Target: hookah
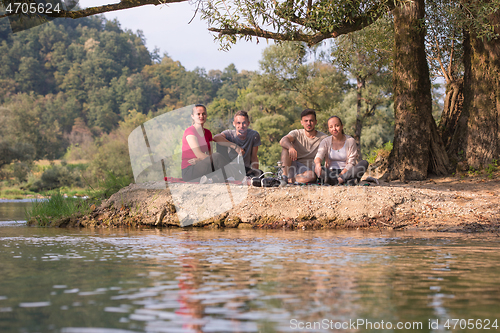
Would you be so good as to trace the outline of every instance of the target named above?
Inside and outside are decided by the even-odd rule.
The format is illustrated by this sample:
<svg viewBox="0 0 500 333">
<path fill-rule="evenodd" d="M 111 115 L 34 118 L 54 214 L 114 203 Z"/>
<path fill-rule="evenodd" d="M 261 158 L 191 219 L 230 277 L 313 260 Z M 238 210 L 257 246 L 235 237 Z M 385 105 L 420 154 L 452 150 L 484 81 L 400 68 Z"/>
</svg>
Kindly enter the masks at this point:
<svg viewBox="0 0 500 333">
<path fill-rule="evenodd" d="M 283 173 L 284 166 L 283 166 L 281 161 L 277 161 L 277 166 L 275 166 L 276 172 L 265 172 L 259 177 L 252 178 L 252 185 L 258 187 L 282 187 L 288 185 L 288 178 Z M 263 177 L 267 174 L 273 175 L 270 177 Z M 275 175 L 275 177 L 271 177 Z"/>
</svg>

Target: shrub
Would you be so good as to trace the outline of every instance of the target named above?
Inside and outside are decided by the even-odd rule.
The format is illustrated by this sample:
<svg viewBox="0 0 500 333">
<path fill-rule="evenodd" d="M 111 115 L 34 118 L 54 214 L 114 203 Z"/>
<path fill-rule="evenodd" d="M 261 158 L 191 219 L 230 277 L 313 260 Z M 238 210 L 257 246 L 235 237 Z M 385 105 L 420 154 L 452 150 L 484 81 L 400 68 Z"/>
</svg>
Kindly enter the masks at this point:
<svg viewBox="0 0 500 333">
<path fill-rule="evenodd" d="M 379 156 L 383 158 L 388 158 L 393 147 L 393 145 L 392 141 L 390 141 L 386 143 L 381 147 L 377 148 L 371 151 L 367 157 L 367 162 L 368 160 L 369 164 L 373 164 Z"/>
<path fill-rule="evenodd" d="M 491 163 L 487 166 L 486 171 L 488 174 L 488 178 L 493 178 L 493 173 L 497 171 L 498 169 L 498 161 L 495 159 L 493 159 Z"/>
<path fill-rule="evenodd" d="M 88 195 L 91 198 L 97 200 L 103 200 L 109 198 L 113 194 L 117 192 L 121 189 L 129 185 L 133 180 L 130 176 L 126 175 L 116 175 L 112 172 L 108 171 L 102 181 L 98 182 L 96 189 L 92 188 Z"/>
<path fill-rule="evenodd" d="M 69 167 L 65 164 L 63 165 L 52 165 L 47 169 L 43 172 L 40 179 L 36 180 L 26 186 L 32 191 L 37 192 L 46 190 L 50 190 L 63 187 L 70 187 L 74 186 L 81 187 L 83 186 L 82 180 L 80 175 L 80 171 L 76 168 Z"/>
</svg>

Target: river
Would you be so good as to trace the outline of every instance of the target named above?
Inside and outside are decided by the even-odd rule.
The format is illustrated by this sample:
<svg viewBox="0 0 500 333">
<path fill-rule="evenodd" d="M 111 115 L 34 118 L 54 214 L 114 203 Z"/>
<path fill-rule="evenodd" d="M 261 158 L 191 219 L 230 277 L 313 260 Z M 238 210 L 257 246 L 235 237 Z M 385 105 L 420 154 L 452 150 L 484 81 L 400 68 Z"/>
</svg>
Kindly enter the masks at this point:
<svg viewBox="0 0 500 333">
<path fill-rule="evenodd" d="M 377 231 L 276 231 L 254 230 L 104 230 L 37 228 L 14 222 L 21 215 L 20 208 L 30 203 L 0 202 L 0 322 L 0 332 L 122 333 L 129 332 L 359 332 L 392 332 L 404 328 L 420 332 L 497 331 L 499 327 L 500 290 L 499 286 L 500 238 L 496 235 L 439 234 Z"/>
</svg>

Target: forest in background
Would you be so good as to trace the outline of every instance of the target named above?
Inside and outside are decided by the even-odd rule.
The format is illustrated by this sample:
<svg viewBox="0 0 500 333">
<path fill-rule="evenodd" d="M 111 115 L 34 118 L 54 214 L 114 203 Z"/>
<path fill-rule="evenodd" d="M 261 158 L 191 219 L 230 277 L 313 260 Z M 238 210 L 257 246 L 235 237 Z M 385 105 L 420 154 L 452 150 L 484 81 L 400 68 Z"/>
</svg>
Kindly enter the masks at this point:
<svg viewBox="0 0 500 333">
<path fill-rule="evenodd" d="M 232 64 L 222 70 L 186 70 L 179 61 L 174 61 L 166 54 L 151 53 L 146 49 L 144 35 L 121 29 L 119 22 L 97 16 L 75 20 L 61 19 L 9 36 L 1 42 L 0 85 L 0 179 L 3 187 L 19 186 L 23 189 L 38 192 L 55 188 L 94 185 L 110 176 L 131 179 L 132 175 L 127 145 L 127 135 L 144 121 L 177 108 L 195 103 L 207 104 L 209 118 L 208 128 L 215 134 L 232 127 L 232 115 L 239 110 L 249 111 L 252 122 L 251 127 L 260 132 L 262 140 L 259 156 L 262 166 L 274 166 L 281 153 L 279 139 L 293 129 L 300 128 L 299 114 L 305 107 L 318 110 L 318 128 L 327 133 L 326 120 L 330 115 L 338 115 L 344 120 L 346 133 L 356 138 L 365 157 L 392 140 L 394 133 L 394 117 L 392 93 L 392 60 L 393 28 L 391 19 L 382 20 L 362 30 L 345 36 L 330 46 L 310 50 L 304 44 L 288 42 L 269 46 L 262 55 L 259 72 L 238 71 Z M 38 166 L 34 161 L 63 159 L 62 165 Z M 436 120 L 441 110 L 437 93 L 434 107 Z"/>
</svg>

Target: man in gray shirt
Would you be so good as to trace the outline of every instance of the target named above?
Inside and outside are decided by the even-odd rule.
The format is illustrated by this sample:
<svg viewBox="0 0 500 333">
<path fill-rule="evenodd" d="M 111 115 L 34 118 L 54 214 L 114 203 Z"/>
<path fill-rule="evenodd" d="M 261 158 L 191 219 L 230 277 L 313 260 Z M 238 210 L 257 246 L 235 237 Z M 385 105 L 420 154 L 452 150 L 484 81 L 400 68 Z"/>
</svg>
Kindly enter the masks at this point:
<svg viewBox="0 0 500 333">
<path fill-rule="evenodd" d="M 317 123 L 315 110 L 307 109 L 301 113 L 301 124 L 304 128 L 303 129 L 293 130 L 288 134 L 283 137 L 280 141 L 282 148 L 282 162 L 284 166 L 284 174 L 293 182 L 307 183 L 316 181 L 317 177 L 314 171 L 314 159 L 318 150 L 319 145 L 322 140 L 328 136 L 324 133 L 316 130 L 315 127 Z"/>
<path fill-rule="evenodd" d="M 233 125 L 236 130 L 226 130 L 214 137 L 214 141 L 218 141 L 219 146 L 222 146 L 221 153 L 224 155 L 229 155 L 230 160 L 234 160 L 238 154 L 242 155 L 245 167 L 246 176 L 251 177 L 259 177 L 263 172 L 259 169 L 258 148 L 261 144 L 260 136 L 258 132 L 248 128 L 250 123 L 248 113 L 245 111 L 239 111 L 234 115 Z M 226 146 L 227 147 L 231 148 L 228 153 Z M 220 140 L 215 140 L 217 138 Z"/>
</svg>

